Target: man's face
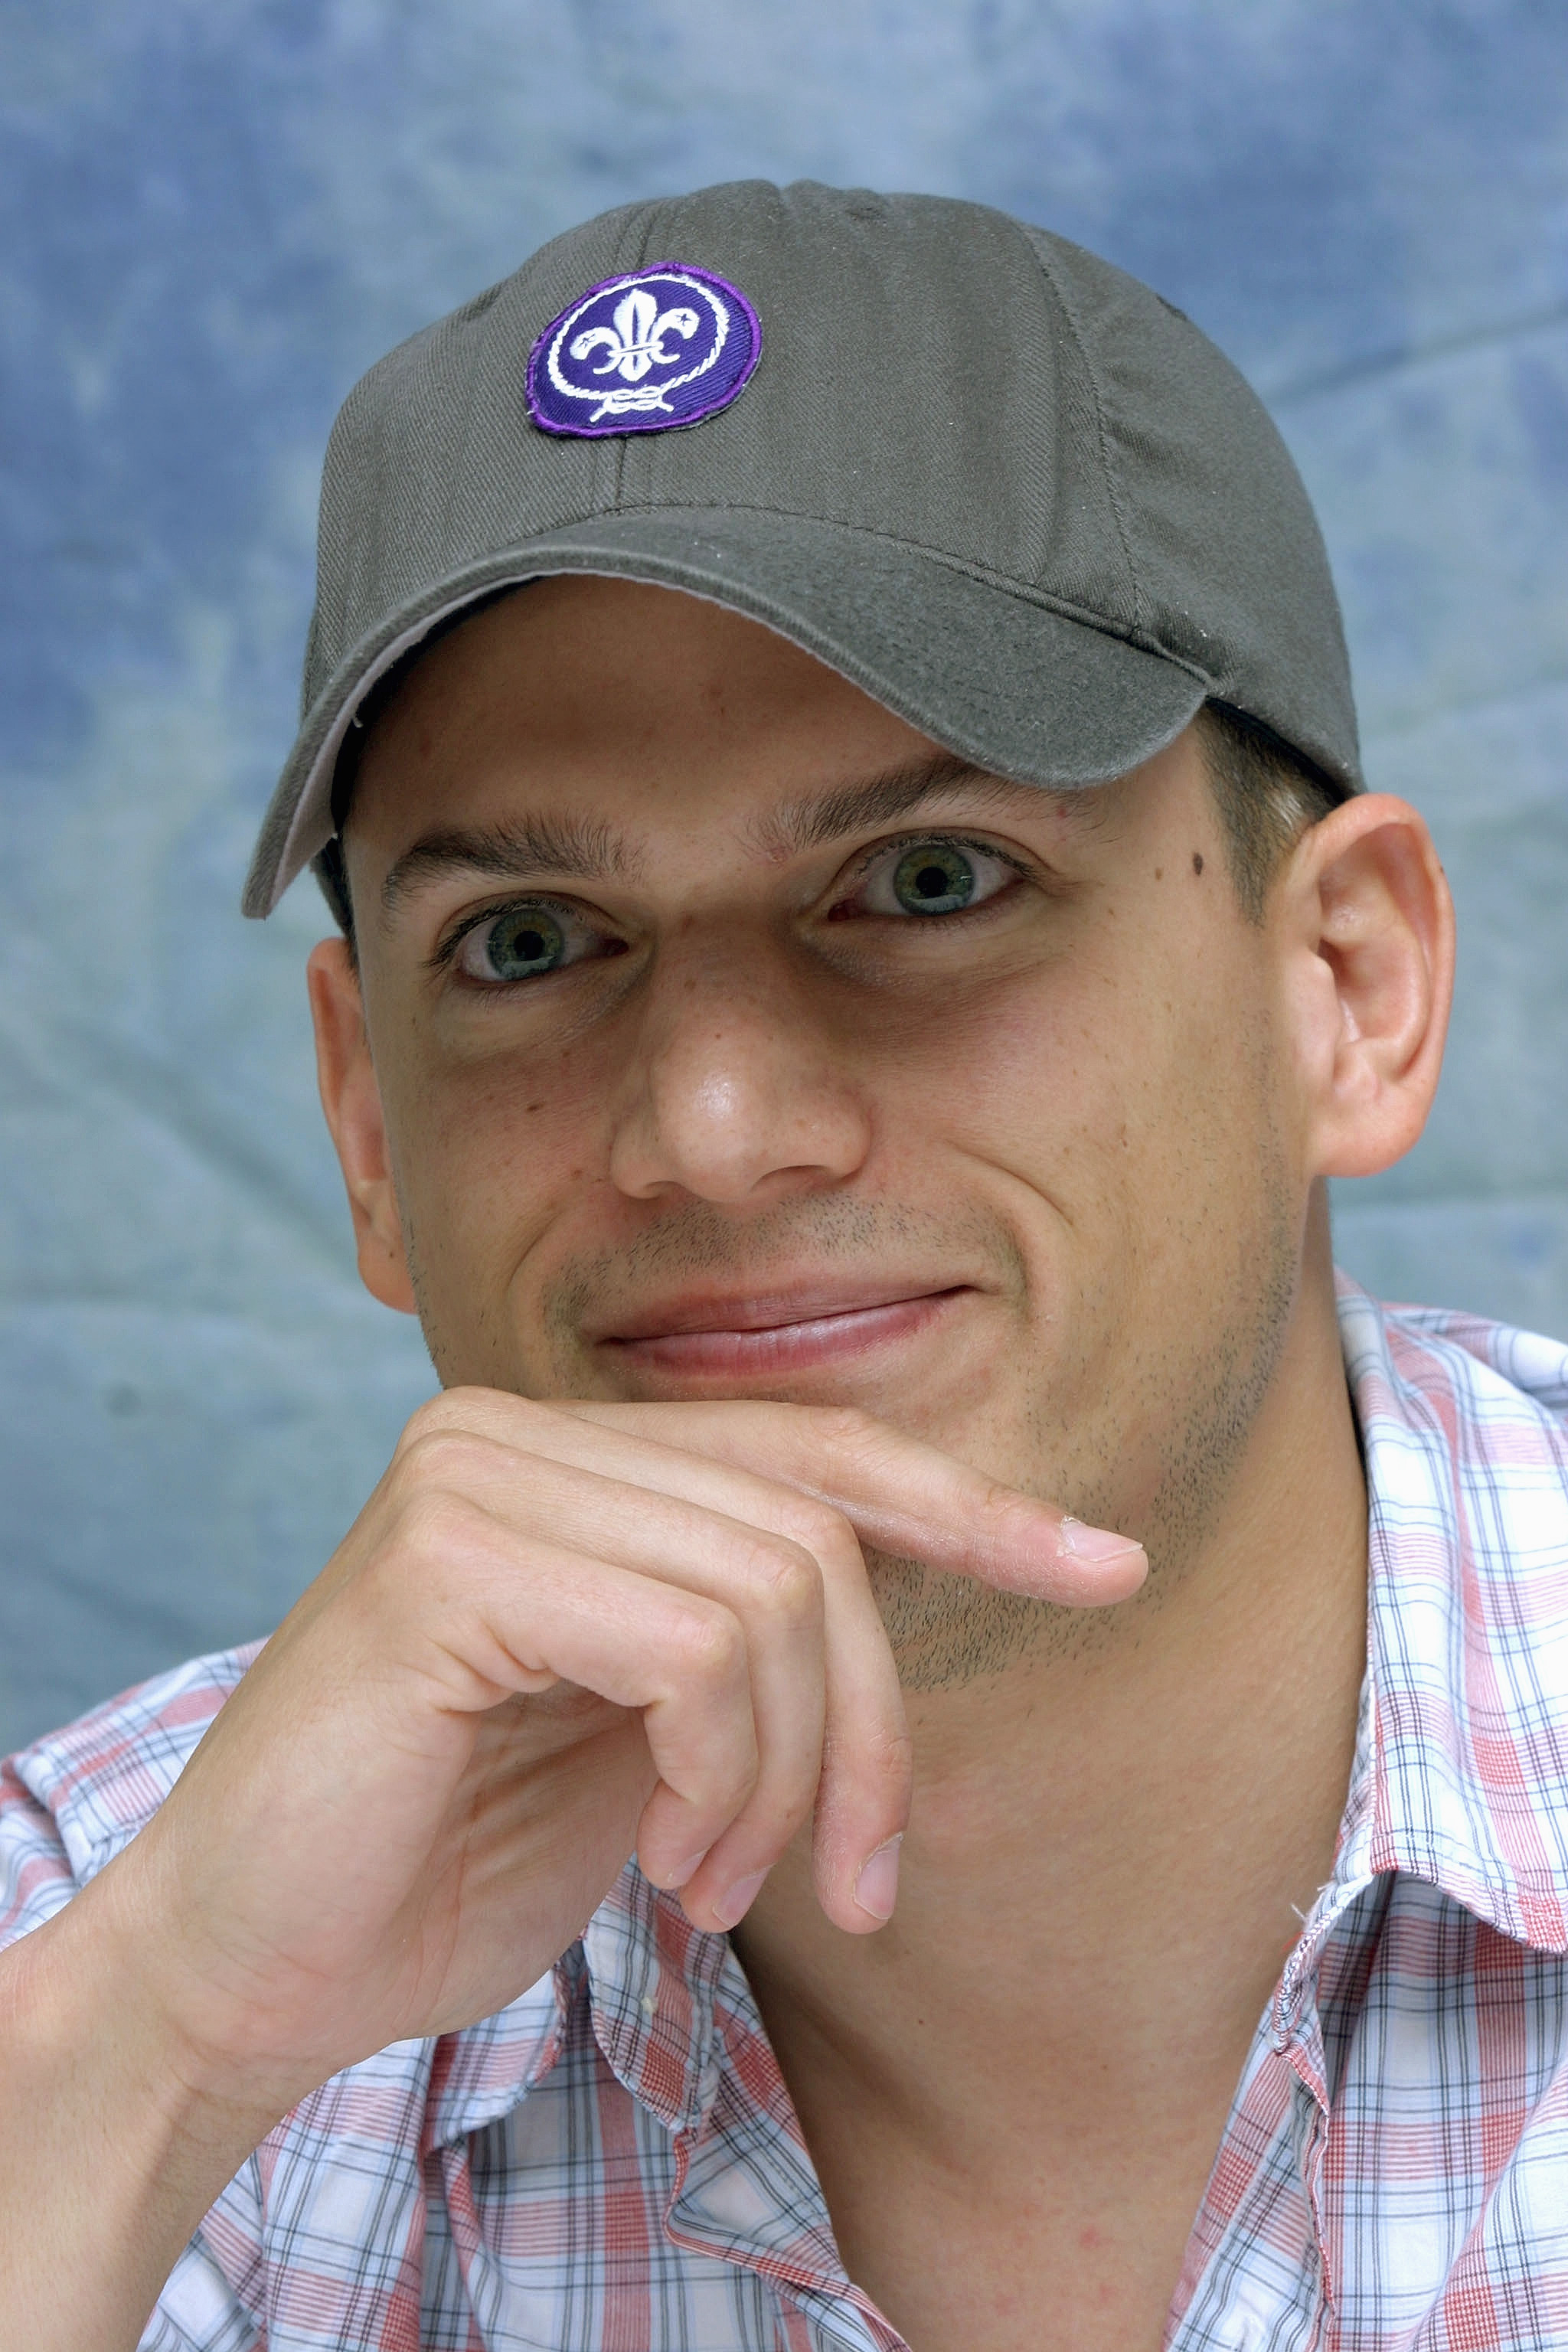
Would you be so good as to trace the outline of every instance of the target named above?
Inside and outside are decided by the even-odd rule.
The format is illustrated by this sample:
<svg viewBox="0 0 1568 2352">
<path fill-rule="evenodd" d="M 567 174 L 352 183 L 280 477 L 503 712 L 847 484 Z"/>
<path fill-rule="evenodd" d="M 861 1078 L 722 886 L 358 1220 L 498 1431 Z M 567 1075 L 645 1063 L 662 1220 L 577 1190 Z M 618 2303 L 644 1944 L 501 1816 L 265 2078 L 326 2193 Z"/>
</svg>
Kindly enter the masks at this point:
<svg viewBox="0 0 1568 2352">
<path fill-rule="evenodd" d="M 441 1378 L 534 1394 L 665 1400 L 734 1396 L 854 1402 L 1091 1520 L 1142 1538 L 1159 1580 L 1178 1571 L 1245 1441 L 1290 1313 L 1308 1194 L 1271 935 L 1240 915 L 1196 739 L 1191 734 L 1118 783 L 1061 796 L 976 775 L 831 671 L 760 626 L 676 592 L 589 578 L 541 582 L 486 610 L 427 655 L 372 732 L 346 835 L 365 1011 L 415 1294 Z M 882 1602 L 912 1682 L 988 1669 L 1043 1636 L 1054 1613 L 896 1562 L 877 1562 Z"/>
</svg>

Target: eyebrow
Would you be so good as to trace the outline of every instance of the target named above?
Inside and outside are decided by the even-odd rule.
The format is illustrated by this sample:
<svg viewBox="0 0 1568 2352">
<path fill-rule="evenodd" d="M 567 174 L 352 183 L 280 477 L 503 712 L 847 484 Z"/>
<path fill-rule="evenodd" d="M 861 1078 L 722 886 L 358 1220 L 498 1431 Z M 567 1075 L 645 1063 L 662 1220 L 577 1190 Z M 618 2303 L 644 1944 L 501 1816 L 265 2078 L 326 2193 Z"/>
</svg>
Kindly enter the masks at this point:
<svg viewBox="0 0 1568 2352">
<path fill-rule="evenodd" d="M 994 803 L 1014 801 L 1023 794 L 1039 795 L 1044 788 L 1014 783 L 981 769 L 958 754 L 943 753 L 816 796 L 802 797 L 753 822 L 751 837 L 763 855 L 776 861 L 908 815 L 929 800 L 959 791 Z"/>
<path fill-rule="evenodd" d="M 395 860 L 382 883 L 380 897 L 384 919 L 392 919 L 402 902 L 425 882 L 458 870 L 505 880 L 529 877 L 593 881 L 634 875 L 638 862 L 628 840 L 607 824 L 565 811 L 509 820 L 490 826 L 440 828 L 423 836 Z"/>
<path fill-rule="evenodd" d="M 439 828 L 421 837 L 394 862 L 380 888 L 382 915 L 387 921 L 424 883 L 457 871 L 505 880 L 595 880 L 635 878 L 642 861 L 630 837 L 603 822 L 563 811 L 521 817 L 489 826 Z M 752 822 L 750 835 L 760 854 L 774 863 L 908 814 L 928 801 L 960 791 L 995 803 L 1050 795 L 1048 787 L 1016 784 L 980 769 L 958 754 L 945 753 L 816 795 L 802 796 Z"/>
</svg>

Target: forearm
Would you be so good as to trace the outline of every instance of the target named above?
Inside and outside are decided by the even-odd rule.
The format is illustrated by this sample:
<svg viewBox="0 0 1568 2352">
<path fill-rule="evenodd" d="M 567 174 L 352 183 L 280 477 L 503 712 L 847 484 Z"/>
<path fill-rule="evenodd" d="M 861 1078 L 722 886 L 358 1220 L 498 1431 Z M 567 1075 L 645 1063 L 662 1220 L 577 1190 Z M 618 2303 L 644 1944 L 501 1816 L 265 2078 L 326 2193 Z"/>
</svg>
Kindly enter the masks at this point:
<svg viewBox="0 0 1568 2352">
<path fill-rule="evenodd" d="M 1075 1603 L 1117 1598 L 1142 1576 L 1136 1547 L 1085 1553 L 1048 1507 L 876 1423 L 779 1406 L 547 1408 L 490 1391 L 460 1391 L 420 1409 L 392 1466 L 333 1559 L 216 1710 L 197 1694 L 207 1726 L 123 1851 L 56 1914 L 0 1954 L 0 2346 L 35 2352 L 131 2352 L 190 2233 L 274 2122 L 328 2078 L 395 2042 L 448 2033 L 505 2007 L 566 1950 L 633 1851 L 700 1927 L 731 1927 L 804 1819 L 816 1822 L 817 1899 L 847 1932 L 873 1933 L 887 1913 L 858 1900 L 863 1865 L 900 1835 L 908 1815 L 911 1755 L 897 1669 L 866 1570 L 860 1536 L 1008 1590 Z M 8 1918 L 34 1917 L 73 1873 L 63 1834 L 43 1798 L 16 1782 Z M 159 1735 L 189 1730 L 184 1706 Z"/>
<path fill-rule="evenodd" d="M 113 1884 L 96 1881 L 56 1918 L 0 1955 L 0 2343 L 39 2352 L 133 2352 L 164 2282 L 202 2216 L 276 2117 L 220 2086 L 200 2084 L 148 1997 L 143 1955 L 128 1943 Z"/>
</svg>

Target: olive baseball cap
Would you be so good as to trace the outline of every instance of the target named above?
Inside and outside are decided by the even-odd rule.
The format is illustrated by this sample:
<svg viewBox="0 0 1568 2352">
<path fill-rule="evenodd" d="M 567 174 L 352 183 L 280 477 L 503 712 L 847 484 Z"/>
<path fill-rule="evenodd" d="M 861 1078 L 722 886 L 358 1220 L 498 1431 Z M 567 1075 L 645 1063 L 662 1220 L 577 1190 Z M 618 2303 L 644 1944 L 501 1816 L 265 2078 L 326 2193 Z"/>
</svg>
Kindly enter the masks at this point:
<svg viewBox="0 0 1568 2352">
<path fill-rule="evenodd" d="M 1261 722 L 1349 793 L 1362 785 L 1346 648 L 1324 549 L 1303 485 L 1265 408 L 1217 348 L 1159 295 L 1081 248 L 987 207 L 943 198 L 747 181 L 617 208 L 554 239 L 513 275 L 391 352 L 351 392 L 330 437 L 321 497 L 317 602 L 306 655 L 300 730 L 265 819 L 244 895 L 246 913 L 262 917 L 333 834 L 332 780 L 342 743 L 368 689 L 438 624 L 501 585 L 568 572 L 625 577 L 699 593 L 777 630 L 943 746 L 1010 780 L 1070 789 L 1122 774 L 1173 740 L 1211 697 Z"/>
</svg>

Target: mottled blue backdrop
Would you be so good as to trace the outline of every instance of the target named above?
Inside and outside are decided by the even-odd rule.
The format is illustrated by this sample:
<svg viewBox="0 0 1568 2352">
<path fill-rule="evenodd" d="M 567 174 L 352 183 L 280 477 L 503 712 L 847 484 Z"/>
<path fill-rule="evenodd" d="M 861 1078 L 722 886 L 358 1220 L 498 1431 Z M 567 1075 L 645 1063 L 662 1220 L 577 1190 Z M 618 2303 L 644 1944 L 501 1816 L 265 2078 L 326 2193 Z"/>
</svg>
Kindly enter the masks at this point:
<svg viewBox="0 0 1568 2352">
<path fill-rule="evenodd" d="M 249 839 L 289 738 L 309 602 L 316 473 L 334 404 L 373 357 L 574 220 L 630 196 L 753 173 L 952 192 L 998 203 L 1099 248 L 1152 282 L 1216 336 L 1270 402 L 1320 505 L 1346 608 L 1373 783 L 1405 791 L 1429 814 L 1454 877 L 1464 932 L 1456 1037 L 1433 1130 L 1405 1166 L 1338 1199 L 1342 1258 L 1373 1284 L 1568 1332 L 1568 9 L 1536 0 L 0 0 L 0 525 L 6 615 L 0 647 L 0 1111 L 6 1155 L 0 1204 L 0 1746 L 180 1655 L 265 1631 L 330 1552 L 431 1377 L 415 1329 L 362 1298 L 312 1088 L 300 964 L 322 919 L 308 883 L 265 929 L 235 912 Z"/>
</svg>

